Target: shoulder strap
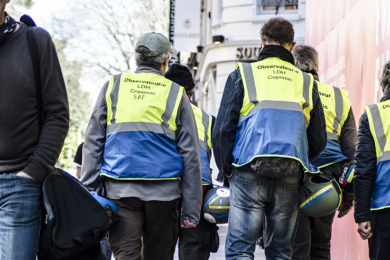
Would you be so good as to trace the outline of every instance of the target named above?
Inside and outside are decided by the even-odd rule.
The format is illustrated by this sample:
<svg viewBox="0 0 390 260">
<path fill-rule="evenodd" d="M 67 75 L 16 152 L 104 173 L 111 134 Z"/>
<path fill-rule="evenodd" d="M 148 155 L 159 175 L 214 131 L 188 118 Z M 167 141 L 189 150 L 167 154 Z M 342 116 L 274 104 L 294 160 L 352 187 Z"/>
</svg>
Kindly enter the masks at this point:
<svg viewBox="0 0 390 260">
<path fill-rule="evenodd" d="M 39 129 L 39 133 L 41 133 L 43 122 L 42 98 L 41 93 L 41 88 L 40 67 L 40 61 L 39 52 L 35 36 L 32 27 L 28 27 L 26 31 L 27 31 L 27 39 L 28 45 L 33 67 L 34 73 L 35 83 L 36 95 L 37 107 L 38 115 Z"/>
</svg>

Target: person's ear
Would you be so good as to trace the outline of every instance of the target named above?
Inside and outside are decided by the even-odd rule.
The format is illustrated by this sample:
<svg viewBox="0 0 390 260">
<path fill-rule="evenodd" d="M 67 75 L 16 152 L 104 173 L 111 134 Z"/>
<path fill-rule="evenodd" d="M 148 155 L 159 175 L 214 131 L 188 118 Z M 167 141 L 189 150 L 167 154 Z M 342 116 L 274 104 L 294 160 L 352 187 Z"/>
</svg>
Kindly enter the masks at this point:
<svg viewBox="0 0 390 260">
<path fill-rule="evenodd" d="M 266 42 L 262 37 L 261 39 L 263 47 L 267 46 L 266 45 Z"/>
<path fill-rule="evenodd" d="M 293 42 L 290 49 L 290 51 L 291 53 L 293 49 L 296 45 L 296 42 Z"/>
<path fill-rule="evenodd" d="M 165 66 L 168 66 L 170 59 L 171 55 L 169 53 L 166 57 L 165 62 L 164 61 Z"/>
</svg>

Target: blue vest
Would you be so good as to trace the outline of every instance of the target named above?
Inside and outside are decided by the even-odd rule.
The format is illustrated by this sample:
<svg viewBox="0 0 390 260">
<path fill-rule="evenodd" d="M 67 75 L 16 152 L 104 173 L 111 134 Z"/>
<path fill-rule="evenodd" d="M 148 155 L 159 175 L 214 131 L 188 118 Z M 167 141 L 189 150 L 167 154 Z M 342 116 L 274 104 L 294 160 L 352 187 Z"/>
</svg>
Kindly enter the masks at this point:
<svg viewBox="0 0 390 260">
<path fill-rule="evenodd" d="M 388 142 L 390 135 L 390 99 L 370 106 L 365 108 L 366 111 L 370 129 L 372 135 L 375 143 L 376 154 L 377 158 L 376 176 L 374 188 L 372 196 L 371 206 L 371 210 L 380 210 L 386 208 L 390 208 L 390 142 Z"/>
<path fill-rule="evenodd" d="M 198 132 L 200 148 L 201 165 L 202 177 L 202 184 L 207 185 L 212 184 L 212 174 L 210 166 L 211 152 L 212 146 L 211 137 L 211 133 L 212 117 L 205 112 L 199 108 L 192 104 L 191 103 L 194 114 Z"/>
<path fill-rule="evenodd" d="M 343 155 L 340 145 L 339 141 L 328 139 L 327 138 L 327 143 L 326 147 L 323 151 L 312 163 L 315 167 L 322 168 L 328 166 L 334 163 L 342 161 L 347 159 L 347 157 Z"/>
<path fill-rule="evenodd" d="M 348 91 L 325 84 L 317 81 L 318 90 L 323 107 L 325 117 L 327 134 L 327 145 L 323 152 L 312 163 L 319 168 L 323 168 L 337 162 L 338 162 L 348 159 L 342 153 L 339 140 L 345 122 L 351 108 L 348 95 L 349 95 Z"/>
<path fill-rule="evenodd" d="M 278 58 L 268 58 L 259 62 L 248 64 L 238 64 L 243 82 L 245 94 L 239 123 L 237 127 L 236 140 L 233 151 L 234 161 L 233 166 L 240 167 L 259 157 L 278 157 L 289 158 L 300 161 L 305 171 L 316 173 L 320 171 L 312 165 L 308 159 L 308 144 L 306 130 L 310 120 L 310 112 L 313 107 L 312 97 L 313 81 L 312 76 L 301 72 L 288 62 L 283 61 Z M 282 74 L 274 74 L 278 72 Z"/>
<path fill-rule="evenodd" d="M 168 180 L 180 179 L 183 171 L 183 161 L 177 147 L 175 133 L 177 128 L 176 123 L 177 111 L 184 91 L 182 87 L 161 76 L 148 73 L 128 73 L 111 77 L 106 94 L 107 116 L 107 122 L 106 137 L 101 174 L 110 178 L 121 180 Z"/>
</svg>

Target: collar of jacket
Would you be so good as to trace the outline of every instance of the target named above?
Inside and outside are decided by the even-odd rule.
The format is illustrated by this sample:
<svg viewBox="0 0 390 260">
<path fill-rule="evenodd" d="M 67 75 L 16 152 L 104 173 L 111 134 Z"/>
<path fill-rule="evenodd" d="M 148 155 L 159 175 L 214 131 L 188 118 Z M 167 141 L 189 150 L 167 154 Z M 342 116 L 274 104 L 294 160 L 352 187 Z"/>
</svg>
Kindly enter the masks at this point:
<svg viewBox="0 0 390 260">
<path fill-rule="evenodd" d="M 281 59 L 294 65 L 295 62 L 294 61 L 293 55 L 286 49 L 282 46 L 278 45 L 267 45 L 261 50 L 258 61 L 261 61 L 267 58 L 273 57 L 277 57 Z"/>
<path fill-rule="evenodd" d="M 139 66 L 135 71 L 135 73 L 150 73 L 155 74 L 160 76 L 164 76 L 163 75 L 161 71 L 150 67 L 144 66 Z"/>
<path fill-rule="evenodd" d="M 381 102 L 383 102 L 390 99 L 390 93 L 388 93 L 388 94 L 383 96 L 380 101 Z"/>
</svg>

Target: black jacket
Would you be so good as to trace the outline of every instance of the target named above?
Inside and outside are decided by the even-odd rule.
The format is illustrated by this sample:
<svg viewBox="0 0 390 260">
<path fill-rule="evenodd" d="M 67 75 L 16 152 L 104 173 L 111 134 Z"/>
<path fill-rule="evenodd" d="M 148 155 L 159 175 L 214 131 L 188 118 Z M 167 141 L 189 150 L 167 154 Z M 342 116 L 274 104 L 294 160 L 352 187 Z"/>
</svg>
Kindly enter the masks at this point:
<svg viewBox="0 0 390 260">
<path fill-rule="evenodd" d="M 0 173 L 9 172 L 23 171 L 41 183 L 55 165 L 62 149 L 69 127 L 69 114 L 67 94 L 63 77 L 55 46 L 50 35 L 43 29 L 34 27 L 33 31 L 36 39 L 40 58 L 41 91 L 42 95 L 42 108 L 44 115 L 42 130 L 39 135 L 39 127 L 35 85 L 33 68 L 27 44 L 27 36 L 26 32 L 27 26 L 21 23 L 20 27 L 7 41 L 0 45 Z"/>
<path fill-rule="evenodd" d="M 376 177 L 376 160 L 377 160 L 374 140 L 370 130 L 366 112 L 364 112 L 360 119 L 359 125 L 357 145 L 356 148 L 354 164 L 355 169 L 354 180 L 354 192 L 355 208 L 354 215 L 356 223 L 362 223 L 370 220 L 370 207 L 372 195 Z M 381 99 L 381 102 L 390 99 L 390 94 Z"/>
</svg>

